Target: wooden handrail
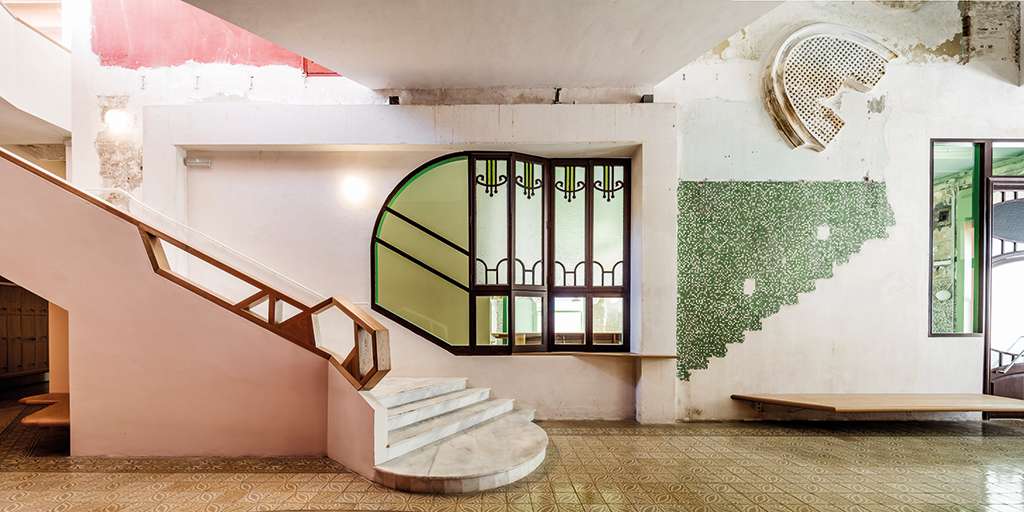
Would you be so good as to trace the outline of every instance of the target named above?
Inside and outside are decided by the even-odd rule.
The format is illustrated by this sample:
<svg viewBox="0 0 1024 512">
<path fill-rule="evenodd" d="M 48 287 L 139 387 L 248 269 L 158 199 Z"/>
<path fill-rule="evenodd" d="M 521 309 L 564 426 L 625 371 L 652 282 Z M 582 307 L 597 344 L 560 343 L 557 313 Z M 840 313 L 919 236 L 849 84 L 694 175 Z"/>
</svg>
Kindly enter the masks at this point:
<svg viewBox="0 0 1024 512">
<path fill-rule="evenodd" d="M 337 308 L 345 314 L 353 321 L 355 342 L 352 350 L 342 362 L 333 356 L 329 360 L 357 390 L 371 390 L 391 370 L 389 334 L 387 329 L 363 310 L 343 296 L 333 296 L 315 307 L 310 315 L 318 315 L 332 308 Z M 315 323 L 314 328 L 318 337 L 319 325 Z"/>
<path fill-rule="evenodd" d="M 0 157 L 73 194 L 138 228 L 147 254 L 155 273 L 319 356 L 329 360 L 356 389 L 371 390 L 391 369 L 388 330 L 367 313 L 343 296 L 335 296 L 311 307 L 296 299 L 154 227 L 74 186 L 0 147 Z M 173 271 L 163 247 L 162 243 L 167 243 L 245 283 L 260 291 L 236 303 Z M 336 306 L 354 322 L 355 347 L 342 362 L 318 346 L 319 326 L 315 316 Z M 286 303 L 299 310 L 297 314 L 282 322 L 280 311 L 280 303 Z M 265 297 L 268 309 L 266 319 L 249 310 L 253 304 L 262 303 Z"/>
<path fill-rule="evenodd" d="M 59 48 L 70 54 L 70 50 L 61 43 L 41 31 L 32 25 L 23 20 L 17 16 L 0 0 L 0 5 L 10 16 L 23 25 L 48 40 Z"/>
</svg>

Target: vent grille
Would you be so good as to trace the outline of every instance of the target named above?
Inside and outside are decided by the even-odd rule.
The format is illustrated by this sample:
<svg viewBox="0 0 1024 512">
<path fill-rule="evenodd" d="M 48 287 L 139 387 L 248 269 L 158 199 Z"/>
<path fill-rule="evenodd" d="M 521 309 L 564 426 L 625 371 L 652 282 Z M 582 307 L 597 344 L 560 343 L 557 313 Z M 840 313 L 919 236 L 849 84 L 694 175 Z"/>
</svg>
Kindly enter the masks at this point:
<svg viewBox="0 0 1024 512">
<path fill-rule="evenodd" d="M 821 103 L 836 94 L 844 82 L 851 78 L 869 88 L 875 86 L 884 74 L 887 59 L 858 43 L 827 35 L 805 39 L 794 47 L 784 65 L 783 80 L 786 93 L 799 119 L 811 134 L 824 146 L 833 139 L 845 123 L 837 114 Z"/>
</svg>

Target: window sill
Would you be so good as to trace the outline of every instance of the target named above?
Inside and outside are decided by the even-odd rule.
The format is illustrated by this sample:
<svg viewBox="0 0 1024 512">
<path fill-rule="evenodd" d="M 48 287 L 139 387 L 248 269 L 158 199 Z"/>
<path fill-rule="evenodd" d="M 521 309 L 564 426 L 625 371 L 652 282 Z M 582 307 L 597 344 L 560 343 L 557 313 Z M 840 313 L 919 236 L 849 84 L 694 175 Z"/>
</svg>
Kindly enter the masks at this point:
<svg viewBox="0 0 1024 512">
<path fill-rule="evenodd" d="M 674 355 L 644 354 L 634 353 L 612 352 L 521 352 L 511 354 L 514 356 L 566 356 L 589 357 L 611 357 L 622 358 L 645 359 L 678 359 L 682 356 Z"/>
</svg>

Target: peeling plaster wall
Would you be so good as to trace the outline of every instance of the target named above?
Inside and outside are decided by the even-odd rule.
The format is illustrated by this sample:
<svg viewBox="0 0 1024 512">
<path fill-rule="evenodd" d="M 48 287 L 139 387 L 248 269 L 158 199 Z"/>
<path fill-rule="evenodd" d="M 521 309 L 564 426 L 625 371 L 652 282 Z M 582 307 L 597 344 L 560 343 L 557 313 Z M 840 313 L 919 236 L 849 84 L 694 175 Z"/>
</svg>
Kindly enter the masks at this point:
<svg viewBox="0 0 1024 512">
<path fill-rule="evenodd" d="M 797 302 L 762 320 L 762 330 L 744 332 L 744 342 L 730 345 L 724 358 L 711 358 L 708 369 L 693 371 L 689 382 L 678 382 L 676 407 L 679 420 L 774 417 L 823 418 L 828 415 L 769 408 L 762 413 L 729 398 L 732 393 L 981 392 L 983 345 L 980 338 L 928 338 L 929 164 L 930 138 L 985 137 L 1024 138 L 1024 90 L 975 64 L 961 64 L 962 19 L 956 2 L 928 2 L 914 10 L 889 9 L 867 2 L 828 3 L 788 2 L 760 19 L 656 87 L 657 101 L 673 101 L 679 104 L 680 180 L 793 181 L 884 181 L 895 220 L 886 238 L 869 240 L 844 264 L 835 266 L 833 278 L 816 281 L 814 291 L 798 294 Z M 824 152 L 788 149 L 763 108 L 758 88 L 764 53 L 778 39 L 812 22 L 832 22 L 859 30 L 892 47 L 899 56 L 890 62 L 885 76 L 871 92 L 841 91 L 837 112 L 847 123 Z M 1014 59 L 1007 47 L 999 51 L 989 58 Z M 874 415 L 887 418 L 924 418 L 920 415 Z"/>
<path fill-rule="evenodd" d="M 974 68 L 1016 85 L 1020 85 L 1020 24 L 1021 18 L 1020 1 L 971 1 L 964 3 L 966 19 L 967 35 L 964 39 L 964 59 Z"/>
<path fill-rule="evenodd" d="M 79 150 L 74 151 L 69 181 L 83 188 L 124 188 L 142 196 L 141 150 L 144 133 L 142 110 L 146 105 L 221 104 L 386 104 L 387 98 L 342 77 L 303 77 L 301 70 L 291 65 L 271 65 L 259 66 L 244 64 L 187 62 L 169 67 L 149 67 L 132 65 L 135 69 L 103 65 L 93 46 L 94 21 L 91 1 L 67 2 L 64 8 L 71 24 L 73 65 L 73 107 L 72 122 L 73 142 Z M 124 109 L 131 121 L 127 132 L 116 134 L 111 132 L 103 121 L 104 112 L 112 108 Z M 184 211 L 167 213 L 184 220 Z"/>
</svg>

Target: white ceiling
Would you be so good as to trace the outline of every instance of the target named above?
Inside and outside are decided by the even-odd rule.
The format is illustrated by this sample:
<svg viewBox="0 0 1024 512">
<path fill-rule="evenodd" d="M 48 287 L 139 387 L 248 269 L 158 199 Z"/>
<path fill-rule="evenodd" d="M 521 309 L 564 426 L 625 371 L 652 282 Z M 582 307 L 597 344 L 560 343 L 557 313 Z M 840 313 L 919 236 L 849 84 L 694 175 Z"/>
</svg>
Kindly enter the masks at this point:
<svg viewBox="0 0 1024 512">
<path fill-rule="evenodd" d="M 779 4 L 775 2 L 722 0 L 501 0 L 260 0 L 184 0 L 189 3 L 374 89 L 439 89 L 526 86 L 642 87 L 655 85 Z"/>
</svg>

